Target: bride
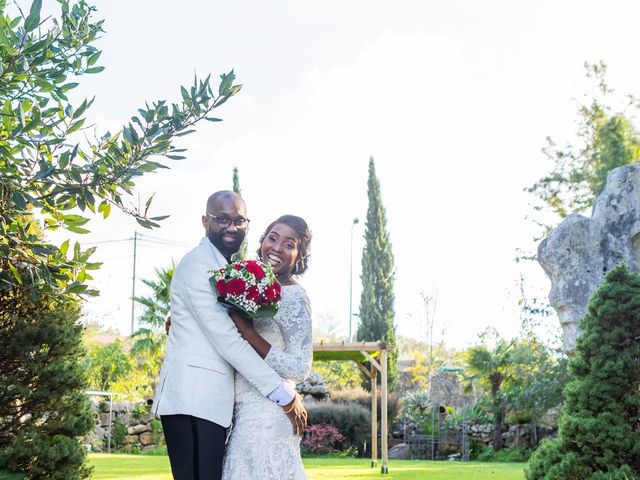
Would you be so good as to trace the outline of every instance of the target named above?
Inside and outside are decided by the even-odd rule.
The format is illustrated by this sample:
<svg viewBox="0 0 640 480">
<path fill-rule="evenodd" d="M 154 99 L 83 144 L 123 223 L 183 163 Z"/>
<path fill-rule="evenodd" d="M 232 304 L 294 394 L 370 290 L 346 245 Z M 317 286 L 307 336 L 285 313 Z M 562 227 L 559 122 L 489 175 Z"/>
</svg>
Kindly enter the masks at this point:
<svg viewBox="0 0 640 480">
<path fill-rule="evenodd" d="M 251 321 L 232 309 L 229 314 L 242 335 L 262 358 L 283 378 L 292 384 L 302 382 L 310 371 L 312 356 L 312 329 L 310 305 L 306 292 L 293 278 L 307 270 L 311 233 L 304 219 L 291 215 L 284 215 L 269 225 L 260 240 L 258 256 L 262 261 L 270 263 L 276 276 L 282 287 L 282 298 L 278 313 L 272 318 L 262 318 Z M 242 375 L 235 373 L 235 401 L 233 426 L 226 449 L 222 480 L 306 480 L 300 453 L 300 438 L 292 432 L 290 421 L 280 407 L 263 396 Z"/>
</svg>

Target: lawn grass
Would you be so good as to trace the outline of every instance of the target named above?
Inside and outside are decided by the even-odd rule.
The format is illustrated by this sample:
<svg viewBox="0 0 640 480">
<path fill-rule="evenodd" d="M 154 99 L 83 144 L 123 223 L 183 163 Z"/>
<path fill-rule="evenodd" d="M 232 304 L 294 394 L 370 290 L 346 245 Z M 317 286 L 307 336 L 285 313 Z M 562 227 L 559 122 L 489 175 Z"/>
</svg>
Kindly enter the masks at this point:
<svg viewBox="0 0 640 480">
<path fill-rule="evenodd" d="M 370 468 L 370 461 L 365 459 L 313 458 L 305 458 L 304 462 L 309 480 L 370 480 L 374 479 L 385 480 L 471 480 L 524 480 L 523 464 L 515 463 L 445 462 L 421 461 L 394 461 L 389 464 L 389 475 L 380 475 L 380 468 Z M 124 479 L 137 480 L 172 480 L 168 457 L 162 456 L 90 454 L 89 459 L 94 468 L 93 479 L 100 480 Z"/>
</svg>

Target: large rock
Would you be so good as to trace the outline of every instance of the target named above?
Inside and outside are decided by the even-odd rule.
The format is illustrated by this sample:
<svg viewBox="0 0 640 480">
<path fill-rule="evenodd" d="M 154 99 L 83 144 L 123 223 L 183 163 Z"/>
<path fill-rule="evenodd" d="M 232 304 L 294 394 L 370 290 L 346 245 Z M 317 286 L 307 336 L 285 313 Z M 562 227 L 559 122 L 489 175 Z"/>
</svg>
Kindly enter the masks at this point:
<svg viewBox="0 0 640 480">
<path fill-rule="evenodd" d="M 146 446 L 154 444 L 153 434 L 150 432 L 144 432 L 146 433 L 142 433 L 139 437 L 139 442 L 144 446 Z"/>
<path fill-rule="evenodd" d="M 326 386 L 322 377 L 318 372 L 312 371 L 305 380 L 296 386 L 296 390 L 306 399 L 313 398 L 316 400 L 322 400 L 328 397 L 330 393 L 329 389 Z"/>
<path fill-rule="evenodd" d="M 105 427 L 109 426 L 110 420 L 112 420 L 116 417 L 112 415 L 110 419 L 110 413 L 101 413 L 99 417 L 99 424 L 104 427 Z"/>
<path fill-rule="evenodd" d="M 155 415 L 150 413 L 146 414 L 143 414 L 139 415 L 138 419 L 141 424 L 146 424 L 150 423 L 154 418 L 155 420 Z"/>
<path fill-rule="evenodd" d="M 411 448 L 406 443 L 401 443 L 391 448 L 388 452 L 388 459 L 411 460 Z"/>
<path fill-rule="evenodd" d="M 558 314 L 564 335 L 564 351 L 570 353 L 574 348 L 579 332 L 579 323 L 585 314 L 589 298 L 602 281 L 606 272 L 622 262 L 633 271 L 638 271 L 638 256 L 640 252 L 640 163 L 617 168 L 610 172 L 603 192 L 596 200 L 591 218 L 576 214 L 568 216 L 538 247 L 538 261 L 550 279 L 552 286 L 549 296 L 550 302 Z"/>
<path fill-rule="evenodd" d="M 139 424 L 139 425 L 132 426 L 128 428 L 128 433 L 129 435 L 133 435 L 140 434 L 146 432 L 150 432 L 152 429 L 150 425 Z"/>
</svg>

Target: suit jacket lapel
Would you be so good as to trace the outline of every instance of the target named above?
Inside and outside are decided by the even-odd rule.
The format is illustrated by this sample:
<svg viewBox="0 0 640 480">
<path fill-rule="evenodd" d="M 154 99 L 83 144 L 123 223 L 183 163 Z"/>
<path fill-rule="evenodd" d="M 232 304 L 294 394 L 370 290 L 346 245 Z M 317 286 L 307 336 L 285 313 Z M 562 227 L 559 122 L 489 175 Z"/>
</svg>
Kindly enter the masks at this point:
<svg viewBox="0 0 640 480">
<path fill-rule="evenodd" d="M 206 236 L 201 240 L 200 245 L 205 244 L 207 247 L 208 252 L 209 252 L 216 267 L 222 267 L 228 264 L 227 260 L 211 242 Z"/>
</svg>

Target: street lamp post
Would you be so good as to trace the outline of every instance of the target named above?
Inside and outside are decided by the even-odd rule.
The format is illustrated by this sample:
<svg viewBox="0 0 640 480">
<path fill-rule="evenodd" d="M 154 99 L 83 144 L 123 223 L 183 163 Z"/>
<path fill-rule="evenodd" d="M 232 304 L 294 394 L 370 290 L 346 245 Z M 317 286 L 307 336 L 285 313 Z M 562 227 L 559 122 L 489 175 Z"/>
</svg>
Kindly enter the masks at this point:
<svg viewBox="0 0 640 480">
<path fill-rule="evenodd" d="M 352 309 L 352 301 L 353 279 L 353 234 L 355 225 L 359 223 L 359 219 L 357 217 L 353 219 L 351 230 L 350 256 L 350 272 L 349 295 L 349 328 L 348 341 L 351 342 L 352 340 L 352 320 L 353 316 Z"/>
</svg>

